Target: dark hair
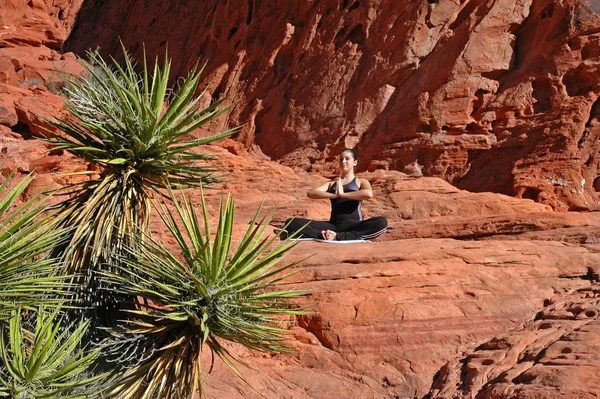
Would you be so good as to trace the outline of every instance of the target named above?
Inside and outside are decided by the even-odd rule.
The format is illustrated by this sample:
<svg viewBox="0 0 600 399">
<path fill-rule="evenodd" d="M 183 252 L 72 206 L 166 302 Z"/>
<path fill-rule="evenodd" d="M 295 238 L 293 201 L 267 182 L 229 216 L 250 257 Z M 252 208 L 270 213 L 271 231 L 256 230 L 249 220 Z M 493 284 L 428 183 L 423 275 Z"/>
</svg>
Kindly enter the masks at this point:
<svg viewBox="0 0 600 399">
<path fill-rule="evenodd" d="M 349 152 L 351 153 L 354 160 L 358 162 L 359 158 L 357 153 L 356 152 L 356 151 L 351 148 L 345 148 L 340 152 L 340 156 L 343 152 Z"/>
</svg>

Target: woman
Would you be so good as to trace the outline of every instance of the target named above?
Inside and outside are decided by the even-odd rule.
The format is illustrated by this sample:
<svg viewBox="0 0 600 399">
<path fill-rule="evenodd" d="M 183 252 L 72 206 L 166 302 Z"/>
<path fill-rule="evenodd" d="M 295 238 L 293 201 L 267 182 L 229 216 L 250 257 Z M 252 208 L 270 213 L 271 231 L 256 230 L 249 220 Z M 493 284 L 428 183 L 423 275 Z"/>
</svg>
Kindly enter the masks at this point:
<svg viewBox="0 0 600 399">
<path fill-rule="evenodd" d="M 357 178 L 354 174 L 354 169 L 358 162 L 358 156 L 354 150 L 347 148 L 341 152 L 339 160 L 340 176 L 335 180 L 323 184 L 309 191 L 307 196 L 312 199 L 330 199 L 332 208 L 329 222 L 317 221 L 301 218 L 287 219 L 285 230 L 290 234 L 298 232 L 297 238 L 303 237 L 310 238 L 320 238 L 328 240 L 366 240 L 373 239 L 384 233 L 387 228 L 387 220 L 383 217 L 374 217 L 363 221 L 361 210 L 361 202 L 373 197 L 372 187 L 367 180 Z"/>
</svg>

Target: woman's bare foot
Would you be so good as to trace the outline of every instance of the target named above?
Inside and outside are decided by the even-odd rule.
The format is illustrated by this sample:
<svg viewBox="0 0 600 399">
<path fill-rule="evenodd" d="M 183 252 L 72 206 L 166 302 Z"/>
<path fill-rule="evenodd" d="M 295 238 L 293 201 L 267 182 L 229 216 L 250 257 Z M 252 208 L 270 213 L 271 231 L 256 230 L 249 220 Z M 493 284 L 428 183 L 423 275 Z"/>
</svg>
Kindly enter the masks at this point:
<svg viewBox="0 0 600 399">
<path fill-rule="evenodd" d="M 321 233 L 324 239 L 333 241 L 336 240 L 336 232 L 329 230 L 323 230 Z"/>
<path fill-rule="evenodd" d="M 280 229 L 274 229 L 273 232 L 274 234 L 279 235 L 279 239 L 281 240 L 285 240 L 288 238 L 289 234 L 286 230 Z"/>
</svg>

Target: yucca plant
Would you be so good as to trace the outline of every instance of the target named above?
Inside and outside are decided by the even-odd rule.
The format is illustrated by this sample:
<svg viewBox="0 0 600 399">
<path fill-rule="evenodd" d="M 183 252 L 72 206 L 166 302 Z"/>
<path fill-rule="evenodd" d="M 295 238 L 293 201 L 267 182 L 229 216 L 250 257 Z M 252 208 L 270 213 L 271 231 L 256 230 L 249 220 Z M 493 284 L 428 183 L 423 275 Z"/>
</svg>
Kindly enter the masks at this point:
<svg viewBox="0 0 600 399">
<path fill-rule="evenodd" d="M 34 314 L 24 314 L 18 309 L 13 311 L 7 326 L 0 331 L 0 397 L 15 399 L 84 399 L 102 398 L 103 383 L 107 380 L 107 374 L 94 374 L 91 370 L 99 350 L 86 351 L 80 347 L 88 323 L 82 323 L 72 328 L 65 328 L 56 310 L 46 310 L 42 308 Z"/>
<path fill-rule="evenodd" d="M 212 159 L 211 155 L 195 152 L 196 147 L 224 138 L 237 130 L 232 129 L 202 139 L 189 136 L 194 130 L 217 117 L 228 109 L 221 99 L 204 108 L 198 106 L 204 93 L 197 94 L 202 68 L 194 67 L 176 90 L 169 90 L 170 62 L 166 56 L 162 67 L 156 60 L 152 73 L 148 67 L 145 55 L 140 73 L 136 72 L 134 62 L 123 47 L 124 66 L 120 66 L 114 59 L 111 67 L 97 52 L 89 52 L 90 63 L 87 67 L 87 75 L 71 82 L 67 91 L 67 108 L 74 117 L 49 122 L 59 133 L 49 132 L 54 147 L 65 150 L 95 166 L 98 172 L 90 173 L 91 179 L 70 187 L 70 197 L 58 205 L 57 219 L 60 226 L 74 226 L 68 243 L 56 247 L 52 254 L 63 261 L 65 274 L 77 273 L 83 277 L 79 279 L 78 305 L 86 308 L 87 316 L 100 321 L 100 325 L 112 325 L 123 298 L 115 298 L 108 290 L 99 298 L 99 282 L 96 275 L 97 270 L 116 270 L 125 254 L 124 248 L 137 245 L 140 232 L 148 233 L 150 218 L 152 194 L 169 184 L 174 187 L 186 188 L 218 181 L 215 170 L 202 162 Z"/>
<path fill-rule="evenodd" d="M 42 304 L 61 304 L 60 296 L 66 293 L 68 285 L 64 277 L 52 275 L 58 264 L 54 259 L 46 258 L 42 259 L 41 255 L 51 247 L 60 243 L 65 234 L 64 230 L 58 229 L 52 224 L 49 216 L 42 215 L 46 201 L 40 199 L 41 192 L 34 195 L 22 205 L 17 204 L 19 199 L 34 178 L 29 175 L 17 182 L 14 187 L 10 188 L 14 178 L 12 172 L 0 186 L 0 322 L 8 317 L 11 311 L 19 307 L 35 307 Z"/>
<path fill-rule="evenodd" d="M 149 239 L 141 243 L 122 267 L 121 272 L 105 277 L 122 293 L 141 299 L 122 329 L 113 331 L 113 350 L 119 350 L 120 342 L 138 341 L 141 352 L 137 354 L 138 362 L 126 370 L 111 393 L 120 398 L 148 399 L 153 398 L 188 399 L 202 387 L 201 362 L 202 350 L 205 344 L 240 376 L 235 364 L 236 358 L 221 344 L 220 340 L 232 341 L 256 350 L 279 352 L 284 351 L 285 329 L 282 324 L 292 317 L 306 312 L 286 300 L 306 293 L 292 289 L 283 290 L 277 284 L 293 273 L 288 271 L 300 262 L 283 263 L 284 259 L 295 243 L 264 236 L 270 216 L 258 223 L 260 208 L 235 249 L 233 240 L 234 202 L 230 197 L 221 202 L 217 231 L 211 231 L 205 199 L 202 195 L 202 219 L 195 211 L 189 200 L 174 201 L 176 212 L 171 212 L 163 206 L 159 213 L 178 244 L 177 252 L 173 253 L 159 242 Z"/>
<path fill-rule="evenodd" d="M 197 147 L 223 138 L 238 130 L 233 129 L 203 138 L 190 138 L 188 134 L 226 111 L 230 106 L 223 106 L 223 98 L 204 108 L 198 106 L 205 92 L 197 94 L 202 68 L 194 67 L 176 90 L 169 89 L 170 63 L 166 55 L 162 68 L 156 60 L 151 75 L 144 55 L 141 75 L 137 73 L 132 59 L 123 48 L 124 68 L 113 59 L 112 67 L 95 51 L 88 53 L 91 64 L 86 64 L 88 75 L 70 82 L 67 91 L 67 109 L 74 117 L 50 122 L 60 133 L 50 132 L 53 145 L 95 165 L 99 173 L 95 178 L 72 187 L 75 195 L 61 204 L 60 220 L 63 224 L 77 226 L 71 241 L 65 249 L 68 272 L 77 271 L 89 264 L 97 266 L 101 260 L 110 263 L 113 253 L 120 251 L 124 243 L 133 244 L 128 238 L 148 229 L 151 192 L 165 187 L 166 181 L 173 187 L 191 187 L 218 181 L 214 168 L 198 163 L 211 159 L 211 155 L 193 151 Z"/>
</svg>

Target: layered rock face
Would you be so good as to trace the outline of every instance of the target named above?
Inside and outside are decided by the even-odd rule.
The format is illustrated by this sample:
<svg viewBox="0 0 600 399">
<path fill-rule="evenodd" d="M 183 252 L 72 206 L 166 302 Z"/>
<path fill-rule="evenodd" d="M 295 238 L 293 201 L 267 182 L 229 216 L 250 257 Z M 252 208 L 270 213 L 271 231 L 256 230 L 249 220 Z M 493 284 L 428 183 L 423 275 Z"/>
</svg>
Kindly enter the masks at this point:
<svg viewBox="0 0 600 399">
<path fill-rule="evenodd" d="M 64 99 L 59 95 L 68 77 L 83 73 L 84 69 L 73 53 L 63 53 L 59 51 L 71 30 L 74 18 L 82 2 L 78 0 L 53 1 L 49 0 L 43 1 L 5 0 L 0 5 L 0 142 L 3 148 L 1 166 L 4 176 L 13 169 L 24 174 L 35 169 L 41 164 L 45 164 L 38 172 L 46 172 L 56 169 L 59 157 L 55 158 L 51 167 L 53 155 L 42 155 L 46 150 L 37 143 L 23 142 L 22 138 L 31 139 L 34 135 L 44 136 L 49 126 L 43 118 L 61 116 Z"/>
<path fill-rule="evenodd" d="M 597 283 L 600 258 L 600 221 L 596 213 L 552 212 L 548 206 L 492 193 L 470 193 L 458 190 L 439 178 L 413 178 L 398 172 L 377 171 L 360 175 L 373 183 L 377 197 L 363 205 L 368 215 L 385 215 L 390 222 L 389 231 L 372 243 L 352 245 L 300 242 L 288 261 L 309 256 L 288 286 L 312 291 L 303 301 L 314 313 L 293 323 L 294 338 L 290 341 L 296 352 L 285 356 L 257 355 L 233 346 L 228 347 L 256 370 L 240 369 L 260 395 L 236 378 L 221 362 L 207 381 L 206 396 L 216 398 L 298 398 L 422 398 L 427 395 L 440 398 L 452 398 L 473 393 L 471 397 L 508 398 L 594 397 L 597 388 L 595 379 L 568 380 L 568 376 L 579 371 L 589 376 L 600 371 L 600 364 L 593 357 L 597 332 L 593 329 L 581 335 L 574 347 L 565 376 L 556 381 L 550 378 L 555 368 L 538 369 L 546 362 L 528 371 L 534 364 L 538 354 L 556 338 L 569 340 L 567 333 L 580 326 L 592 326 L 597 320 Z M 222 189 L 238 193 L 239 233 L 263 199 L 267 208 L 277 206 L 274 218 L 278 224 L 291 215 L 327 220 L 329 209 L 327 202 L 306 199 L 306 188 L 318 185 L 325 179 L 245 155 L 240 156 L 215 148 L 221 169 L 232 171 Z M 509 334 L 514 355 L 501 363 L 505 352 L 479 354 L 481 346 L 504 339 Z M 538 396 L 476 396 L 484 385 L 487 390 L 514 392 L 537 392 Z M 546 334 L 536 345 L 537 352 L 525 350 L 540 329 Z M 475 359 L 467 377 L 462 368 L 465 355 Z M 216 210 L 219 191 L 209 191 L 208 200 Z M 546 376 L 515 379 L 519 370 Z M 512 366 L 516 370 L 502 381 L 493 378 Z M 237 153 L 233 143 L 223 146 Z M 561 356 L 556 349 L 553 359 Z"/>
<path fill-rule="evenodd" d="M 119 38 L 139 57 L 143 42 L 151 55 L 162 54 L 167 43 L 177 71 L 182 75 L 199 59 L 208 61 L 207 72 L 216 97 L 227 94 L 240 101 L 227 123 L 247 123 L 239 138 L 249 149 L 256 144 L 266 155 L 298 170 L 323 170 L 342 147 L 355 145 L 363 155 L 362 169 L 403 170 L 408 164 L 420 168 L 425 175 L 441 177 L 463 189 L 474 191 L 491 191 L 531 198 L 559 209 L 600 209 L 598 170 L 598 81 L 600 2 L 569 0 L 424 0 L 404 2 L 354 0 L 294 1 L 289 2 L 240 0 L 192 3 L 108 0 L 84 3 L 65 48 L 81 54 L 89 47 L 101 46 L 107 53 L 116 54 Z"/>
<path fill-rule="evenodd" d="M 456 392 L 475 395 L 483 389 L 498 391 L 510 385 L 513 392 L 527 389 L 542 393 L 540 398 L 553 398 L 552 394 L 563 392 L 565 398 L 593 397 L 597 389 L 595 379 L 579 379 L 571 384 L 567 374 L 583 371 L 589 375 L 600 372 L 592 352 L 584 349 L 598 339 L 595 329 L 581 335 L 573 353 L 590 354 L 586 357 L 568 357 L 572 370 L 559 380 L 537 377 L 515 379 L 519 370 L 546 376 L 552 375 L 554 368 L 538 369 L 548 362 L 536 360 L 537 353 L 553 343 L 553 337 L 569 340 L 568 332 L 596 323 L 598 267 L 600 263 L 600 218 L 595 213 L 553 212 L 545 205 L 497 194 L 462 192 L 439 178 L 414 178 L 399 172 L 379 171 L 360 175 L 372 182 L 377 197 L 363 205 L 367 215 L 383 215 L 389 219 L 389 230 L 375 242 L 351 245 L 299 242 L 287 261 L 305 258 L 296 275 L 284 285 L 312 291 L 301 303 L 313 313 L 287 324 L 292 330 L 289 343 L 295 351 L 286 355 L 257 354 L 231 344 L 226 347 L 253 368 L 239 367 L 254 388 L 250 388 L 218 360 L 205 388 L 207 398 L 421 398 L 430 393 L 433 397 L 452 398 Z M 249 155 L 235 142 L 228 140 L 207 150 L 218 155 L 217 166 L 228 173 L 227 181 L 206 192 L 209 212 L 215 216 L 221 194 L 233 192 L 237 203 L 236 234 L 242 234 L 261 202 L 267 213 L 275 207 L 274 223 L 278 224 L 291 215 L 328 219 L 329 203 L 306 199 L 306 189 L 322 183 L 325 179 Z M 72 159 L 68 154 L 46 156 L 41 141 L 5 137 L 0 153 L 9 152 L 20 159 L 23 168 L 35 166 L 44 171 L 68 172 L 86 170 L 86 164 Z M 51 184 L 58 186 L 66 183 L 59 174 L 41 173 L 32 192 Z M 175 246 L 158 220 L 153 225 L 155 236 Z M 536 343 L 536 353 L 525 350 L 540 331 L 553 334 Z M 465 355 L 472 360 L 467 380 L 462 381 Z M 482 354 L 481 347 L 500 340 L 508 342 Z M 509 377 L 498 381 L 495 376 L 513 368 Z M 198 203 L 200 192 L 190 191 L 191 200 Z M 510 359 L 501 362 L 505 352 L 513 347 Z M 459 382 L 462 391 L 448 390 Z M 203 364 L 210 364 L 208 352 Z M 527 322 L 538 314 L 536 322 Z"/>
<path fill-rule="evenodd" d="M 66 75 L 81 73 L 82 67 L 66 49 L 79 53 L 100 45 L 106 53 L 119 54 L 119 36 L 139 59 L 143 41 L 150 56 L 163 54 L 167 41 L 175 72 L 183 76 L 198 57 L 207 60 L 207 84 L 213 88 L 206 101 L 228 94 L 240 102 L 218 125 L 247 123 L 238 137 L 209 149 L 218 155 L 218 166 L 229 173 L 227 182 L 206 193 L 210 212 L 216 212 L 220 193 L 234 192 L 238 205 L 237 234 L 245 229 L 260 201 L 275 209 L 276 224 L 293 215 L 327 220 L 328 202 L 306 200 L 305 191 L 326 179 L 308 171 L 331 173 L 333 158 L 343 146 L 357 146 L 362 156 L 360 163 L 377 196 L 365 206 L 366 214 L 387 216 L 390 230 L 375 242 L 355 246 L 300 242 L 289 260 L 311 256 L 287 285 L 312 290 L 305 302 L 314 313 L 292 322 L 294 353 L 286 355 L 256 354 L 235 346 L 227 347 L 256 370 L 241 369 L 260 395 L 218 362 L 204 392 L 211 398 L 454 398 L 584 398 L 597 396 L 600 364 L 597 360 L 600 220 L 596 213 L 555 212 L 551 209 L 598 210 L 598 63 L 600 55 L 600 1 L 550 0 L 307 1 L 241 0 L 195 2 L 11 0 L 0 4 L 0 168 L 3 174 L 37 172 L 36 180 L 23 199 L 39 190 L 69 184 L 58 172 L 86 171 L 90 167 L 32 137 L 45 134 L 43 116 L 59 116 L 63 101 L 57 94 Z M 156 235 L 168 241 L 163 225 L 153 224 Z"/>
<path fill-rule="evenodd" d="M 440 372 L 429 397 L 434 398 L 534 398 L 596 398 L 600 388 L 597 378 L 600 367 L 599 355 L 600 348 L 597 342 L 599 327 L 597 316 L 599 309 L 600 287 L 596 284 L 559 298 L 538 313 L 535 320 L 516 330 L 496 337 L 480 345 L 466 356 L 448 363 Z"/>
<path fill-rule="evenodd" d="M 71 31 L 74 20 L 84 0 L 4 0 L 1 5 L 0 12 L 0 47 L 8 47 L 28 45 L 33 46 L 45 46 L 55 50 L 59 50 Z"/>
</svg>

